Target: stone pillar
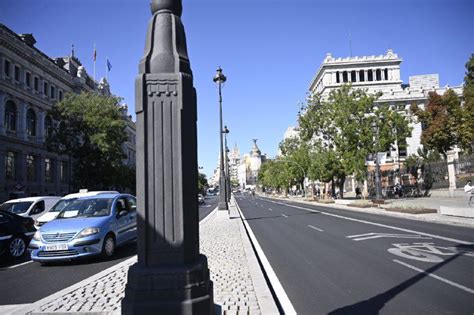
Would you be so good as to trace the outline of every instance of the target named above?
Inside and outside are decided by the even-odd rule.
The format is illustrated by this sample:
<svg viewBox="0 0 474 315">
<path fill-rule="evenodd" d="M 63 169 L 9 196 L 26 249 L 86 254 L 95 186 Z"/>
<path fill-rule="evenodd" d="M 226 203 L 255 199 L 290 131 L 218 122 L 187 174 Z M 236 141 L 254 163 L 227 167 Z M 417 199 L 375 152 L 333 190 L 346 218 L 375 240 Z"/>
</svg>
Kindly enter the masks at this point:
<svg viewBox="0 0 474 315">
<path fill-rule="evenodd" d="M 359 70 L 356 70 L 356 82 L 360 82 L 360 74 Z"/>
<path fill-rule="evenodd" d="M 447 152 L 447 159 L 449 186 L 449 196 L 451 197 L 455 197 L 456 181 L 456 175 L 454 162 L 456 158 L 456 152 L 453 150 Z"/>
<path fill-rule="evenodd" d="M 45 141 L 44 127 L 45 113 L 43 109 L 39 109 L 37 113 L 37 143 L 43 144 Z"/>
<path fill-rule="evenodd" d="M 26 101 L 20 100 L 17 99 L 16 102 L 18 114 L 17 127 L 17 133 L 18 137 L 24 140 L 27 140 L 26 125 L 26 117 L 27 107 L 28 105 Z"/>
<path fill-rule="evenodd" d="M 364 70 L 364 77 L 365 81 L 368 81 L 368 70 Z"/>
<path fill-rule="evenodd" d="M 181 20 L 182 7 L 181 0 L 153 0 L 151 6 L 153 16 L 149 22 L 144 55 L 140 62 L 138 76 L 136 80 L 137 146 L 138 262 L 130 267 L 122 307 L 122 314 L 213 314 L 213 286 L 210 280 L 206 256 L 199 254 L 199 228 L 197 190 L 197 130 L 196 95 L 186 47 L 185 33 Z"/>
<path fill-rule="evenodd" d="M 4 93 L 0 91 L 0 135 L 4 135 L 6 133 L 4 124 L 5 118 L 5 102 L 6 96 Z M 1 165 L 3 165 L 4 164 L 0 164 Z"/>
</svg>

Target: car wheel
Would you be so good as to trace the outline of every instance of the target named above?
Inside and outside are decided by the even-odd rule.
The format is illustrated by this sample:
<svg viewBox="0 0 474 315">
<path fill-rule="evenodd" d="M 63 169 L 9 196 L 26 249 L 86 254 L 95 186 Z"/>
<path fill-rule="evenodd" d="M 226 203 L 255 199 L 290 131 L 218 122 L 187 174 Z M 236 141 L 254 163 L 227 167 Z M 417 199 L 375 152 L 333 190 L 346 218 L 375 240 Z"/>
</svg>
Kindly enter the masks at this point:
<svg viewBox="0 0 474 315">
<path fill-rule="evenodd" d="M 23 238 L 19 236 L 14 236 L 9 243 L 8 248 L 9 255 L 14 258 L 18 258 L 23 256 L 25 254 L 26 250 L 26 244 Z"/>
<path fill-rule="evenodd" d="M 102 254 L 102 255 L 104 258 L 108 258 L 112 257 L 115 251 L 115 240 L 113 236 L 109 234 L 109 235 L 106 236 L 103 243 Z"/>
</svg>

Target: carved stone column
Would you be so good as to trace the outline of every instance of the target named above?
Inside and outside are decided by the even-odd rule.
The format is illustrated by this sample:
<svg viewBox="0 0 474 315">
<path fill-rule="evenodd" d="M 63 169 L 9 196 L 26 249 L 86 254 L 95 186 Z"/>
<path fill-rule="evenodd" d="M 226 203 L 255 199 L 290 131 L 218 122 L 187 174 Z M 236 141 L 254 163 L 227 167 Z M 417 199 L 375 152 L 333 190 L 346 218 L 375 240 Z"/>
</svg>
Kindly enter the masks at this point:
<svg viewBox="0 0 474 315">
<path fill-rule="evenodd" d="M 136 80 L 137 146 L 138 262 L 130 268 L 122 308 L 122 314 L 211 314 L 213 310 L 213 287 L 209 277 L 207 258 L 199 253 L 199 228 L 197 191 L 197 129 L 196 96 L 187 51 L 184 29 L 180 18 L 182 10 L 181 0 L 153 0 L 151 6 L 153 16 L 149 23 L 146 40 L 145 53 L 139 64 L 139 74 Z"/>
</svg>

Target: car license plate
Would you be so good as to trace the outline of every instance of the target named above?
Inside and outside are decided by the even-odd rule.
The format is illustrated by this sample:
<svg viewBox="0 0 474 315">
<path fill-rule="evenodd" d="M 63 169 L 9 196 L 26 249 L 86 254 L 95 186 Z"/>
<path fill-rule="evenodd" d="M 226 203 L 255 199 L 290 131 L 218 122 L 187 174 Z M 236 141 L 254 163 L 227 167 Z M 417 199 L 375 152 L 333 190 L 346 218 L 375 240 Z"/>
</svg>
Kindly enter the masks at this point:
<svg viewBox="0 0 474 315">
<path fill-rule="evenodd" d="M 68 245 L 66 244 L 53 244 L 49 245 L 45 245 L 45 251 L 55 251 L 64 250 L 68 250 Z"/>
</svg>

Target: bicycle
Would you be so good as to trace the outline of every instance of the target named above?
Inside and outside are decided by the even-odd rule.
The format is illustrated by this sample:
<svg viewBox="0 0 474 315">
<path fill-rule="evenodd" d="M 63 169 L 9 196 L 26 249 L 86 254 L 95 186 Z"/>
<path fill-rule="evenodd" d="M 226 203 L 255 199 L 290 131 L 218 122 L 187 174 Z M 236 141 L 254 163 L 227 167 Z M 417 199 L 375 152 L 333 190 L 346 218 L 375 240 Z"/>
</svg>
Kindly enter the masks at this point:
<svg viewBox="0 0 474 315">
<path fill-rule="evenodd" d="M 461 249 L 454 247 L 449 247 L 435 246 L 434 243 L 415 243 L 411 244 L 405 243 L 400 243 L 396 244 L 392 244 L 396 248 L 389 248 L 388 251 L 389 252 L 400 257 L 426 262 L 437 263 L 444 261 L 440 256 L 452 256 L 457 254 L 469 256 L 474 258 L 474 250 L 470 249 Z"/>
</svg>

